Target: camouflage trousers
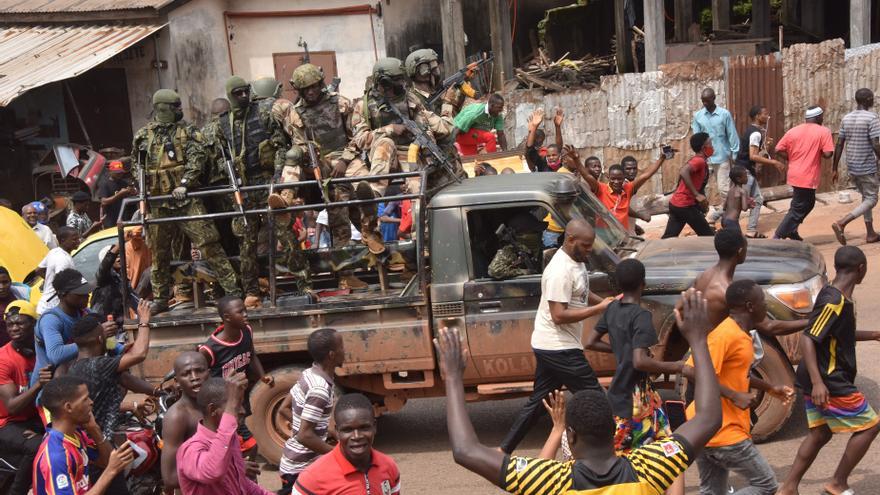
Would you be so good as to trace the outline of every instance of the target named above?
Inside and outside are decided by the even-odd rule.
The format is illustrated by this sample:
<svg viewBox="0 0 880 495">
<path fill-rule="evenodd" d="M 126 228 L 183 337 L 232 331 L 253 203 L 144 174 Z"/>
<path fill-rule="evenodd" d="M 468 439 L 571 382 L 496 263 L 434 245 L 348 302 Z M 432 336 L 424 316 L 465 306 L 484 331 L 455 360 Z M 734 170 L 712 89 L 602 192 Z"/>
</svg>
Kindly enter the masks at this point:
<svg viewBox="0 0 880 495">
<path fill-rule="evenodd" d="M 268 218 L 264 216 L 248 217 L 246 226 L 241 217 L 233 218 L 232 229 L 239 241 L 242 285 L 246 296 L 260 296 L 258 255 L 260 230 L 269 225 Z M 282 255 L 276 259 L 276 263 L 289 270 L 295 276 L 297 292 L 306 292 L 310 287 L 310 276 L 306 259 L 292 229 L 292 215 L 275 215 L 274 222 L 274 229 L 276 241 L 281 247 Z M 266 208 L 268 194 L 263 192 L 250 192 L 245 199 L 247 209 Z M 256 185 L 256 181 L 250 180 L 250 185 Z M 275 249 L 275 245 L 268 248 Z"/>
<path fill-rule="evenodd" d="M 148 224 L 148 244 L 152 253 L 151 278 L 154 300 L 161 302 L 167 302 L 170 296 L 172 281 L 170 269 L 172 258 L 174 237 L 180 231 L 201 253 L 202 257 L 216 274 L 217 281 L 227 295 L 240 295 L 237 276 L 219 242 L 219 235 L 212 222 L 204 220 L 195 220 L 177 223 Z M 184 207 L 174 209 L 156 206 L 151 209 L 150 218 L 154 219 L 181 216 L 185 217 L 203 215 L 208 213 L 200 199 L 191 199 Z"/>
</svg>

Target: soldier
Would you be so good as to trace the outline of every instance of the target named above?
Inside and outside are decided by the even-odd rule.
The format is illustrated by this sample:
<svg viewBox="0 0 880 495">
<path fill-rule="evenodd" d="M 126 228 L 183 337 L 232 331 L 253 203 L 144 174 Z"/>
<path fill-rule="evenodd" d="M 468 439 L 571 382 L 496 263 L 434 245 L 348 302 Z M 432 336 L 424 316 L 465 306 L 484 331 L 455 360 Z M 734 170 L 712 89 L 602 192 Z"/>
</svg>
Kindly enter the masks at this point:
<svg viewBox="0 0 880 495">
<path fill-rule="evenodd" d="M 269 77 L 263 77 L 255 80 L 251 83 L 253 101 L 269 100 L 269 107 L 281 94 L 282 86 L 275 78 Z"/>
<path fill-rule="evenodd" d="M 273 108 L 273 114 L 280 117 L 283 129 L 289 134 L 294 152 L 288 155 L 295 169 L 295 177 L 301 177 L 308 163 L 308 145 L 311 140 L 320 154 L 322 177 L 362 177 L 377 173 L 379 169 L 371 169 L 358 157 L 360 150 L 352 140 L 351 116 L 353 109 L 350 100 L 336 93 L 327 91 L 322 70 L 313 64 L 303 64 L 293 72 L 290 82 L 302 97 L 291 107 L 279 100 Z M 351 217 L 376 216 L 375 205 L 367 205 L 359 208 L 330 208 L 328 214 L 333 246 L 339 248 L 351 242 Z M 388 181 L 374 182 L 361 181 L 355 185 L 358 199 L 371 199 L 384 193 Z M 356 278 L 350 271 L 341 272 L 340 288 L 366 288 L 366 283 Z M 334 185 L 331 195 L 334 201 L 348 201 L 352 194 L 351 184 Z M 374 253 L 384 252 L 384 245 L 377 235 L 365 232 L 362 240 Z M 280 206 L 290 205 L 291 197 L 280 194 L 285 200 Z M 279 207 L 278 196 L 269 199 L 273 207 Z M 314 175 L 312 170 L 307 175 Z"/>
<path fill-rule="evenodd" d="M 372 85 L 359 103 L 353 116 L 353 122 L 356 122 L 354 142 L 362 149 L 369 149 L 369 161 L 372 173 L 378 175 L 402 169 L 398 152 L 405 157 L 414 138 L 396 115 L 387 105 L 393 105 L 423 129 L 435 140 L 443 140 L 452 133 L 453 127 L 451 119 L 443 118 L 424 108 L 415 92 L 407 90 L 403 64 L 397 58 L 383 58 L 374 64 L 372 75 Z M 437 163 L 435 168 L 428 177 L 429 186 L 436 188 L 453 178 Z M 362 231 L 375 232 L 375 212 L 372 217 L 365 215 L 361 220 Z M 458 177 L 463 173 L 457 157 L 446 157 Z M 412 163 L 407 167 L 415 171 L 424 165 L 424 152 L 420 152 L 418 163 Z M 416 180 L 410 180 L 410 191 L 420 191 Z"/>
<path fill-rule="evenodd" d="M 217 98 L 211 102 L 211 117 L 203 127 L 201 131 L 205 141 L 207 160 L 201 183 L 208 188 L 227 188 L 230 184 L 222 150 L 219 144 L 222 133 L 220 127 L 220 115 L 230 110 L 229 101 L 225 98 Z M 220 236 L 220 241 L 226 253 L 231 256 L 237 253 L 238 247 L 231 228 L 231 218 L 214 220 Z M 232 198 L 226 195 L 205 196 L 204 203 L 208 211 L 212 213 L 217 213 L 233 211 L 234 207 Z"/>
<path fill-rule="evenodd" d="M 218 144 L 232 157 L 234 167 L 244 185 L 258 185 L 270 183 L 283 166 L 287 140 L 271 115 L 271 105 L 251 100 L 251 89 L 247 81 L 238 76 L 231 76 L 226 83 L 227 97 L 230 103 L 230 110 L 219 117 L 221 134 Z M 234 218 L 232 224 L 234 233 L 239 239 L 242 284 L 245 294 L 245 306 L 250 309 L 262 307 L 257 260 L 258 236 L 262 226 L 266 223 L 266 219 L 259 216 L 248 217 L 246 224 L 241 216 Z M 296 242 L 292 242 L 293 232 L 283 221 L 276 223 L 276 235 L 281 245 L 286 248 L 285 259 L 279 260 L 281 265 L 293 272 L 297 281 L 297 292 L 303 293 L 309 291 L 309 280 L 307 271 L 303 271 L 297 262 L 297 255 L 288 249 L 297 246 Z M 245 196 L 246 209 L 256 209 L 266 205 L 267 192 L 251 192 Z"/>
<path fill-rule="evenodd" d="M 425 48 L 414 51 L 407 56 L 405 63 L 406 72 L 412 83 L 412 90 L 419 98 L 424 107 L 428 108 L 427 101 L 432 94 L 439 89 L 442 79 L 437 53 L 433 50 Z M 444 118 L 453 118 L 461 108 L 464 100 L 464 94 L 457 88 L 451 88 L 428 109 Z"/>
<path fill-rule="evenodd" d="M 170 195 L 174 198 L 151 206 L 148 219 L 157 219 L 175 216 L 189 217 L 208 214 L 200 198 L 187 198 L 187 190 L 198 186 L 206 158 L 203 137 L 193 126 L 182 120 L 181 99 L 175 91 L 161 88 L 153 96 L 154 118 L 134 136 L 132 150 L 139 159 L 137 166 L 145 167 L 146 184 L 145 188 L 149 195 Z M 203 220 L 194 220 L 175 224 L 167 223 L 150 225 L 148 238 L 152 255 L 151 278 L 154 298 L 151 309 L 153 315 L 167 310 L 171 286 L 170 264 L 171 260 L 170 240 L 178 227 L 199 251 L 217 276 L 217 280 L 227 295 L 240 295 L 237 278 L 219 242 L 219 234 L 211 222 Z"/>
<path fill-rule="evenodd" d="M 499 237 L 506 244 L 496 252 L 487 269 L 489 276 L 498 281 L 525 275 L 540 273 L 540 265 L 542 241 L 541 237 L 543 232 L 547 227 L 547 223 L 539 220 L 525 210 L 515 215 L 498 229 L 503 232 Z"/>
</svg>

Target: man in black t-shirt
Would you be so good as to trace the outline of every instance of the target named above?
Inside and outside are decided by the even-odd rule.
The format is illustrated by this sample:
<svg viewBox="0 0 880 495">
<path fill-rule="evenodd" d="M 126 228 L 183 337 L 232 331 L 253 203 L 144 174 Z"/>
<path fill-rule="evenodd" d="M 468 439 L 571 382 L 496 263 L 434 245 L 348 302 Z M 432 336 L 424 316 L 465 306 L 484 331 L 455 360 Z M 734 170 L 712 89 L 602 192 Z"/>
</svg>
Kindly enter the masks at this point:
<svg viewBox="0 0 880 495">
<path fill-rule="evenodd" d="M 880 430 L 880 419 L 854 383 L 857 372 L 855 347 L 857 341 L 880 340 L 880 331 L 857 331 L 853 298 L 854 287 L 862 282 L 867 272 L 867 261 L 863 252 L 854 246 L 846 246 L 837 250 L 834 257 L 835 277 L 831 284 L 824 287 L 817 297 L 809 324 L 800 341 L 803 357 L 797 373 L 797 384 L 803 390 L 809 428 L 809 433 L 799 448 L 796 458 L 779 494 L 789 495 L 798 493 L 798 485 L 823 446 L 831 439 L 833 433 L 852 433 L 833 477 L 823 486 L 826 493 L 849 493 L 848 476 L 865 454 Z"/>
<path fill-rule="evenodd" d="M 650 374 L 669 373 L 681 373 L 682 362 L 664 362 L 655 360 L 650 353 L 650 347 L 658 343 L 657 334 L 653 324 L 651 312 L 640 306 L 642 292 L 645 285 L 645 269 L 643 264 L 635 259 L 627 259 L 618 264 L 616 272 L 618 286 L 623 292 L 622 297 L 611 303 L 587 338 L 585 348 L 599 352 L 614 353 L 617 363 L 615 374 L 607 393 L 616 422 L 615 451 L 620 455 L 625 455 L 653 441 L 669 437 L 671 432 L 666 415 L 662 408 L 662 400 L 650 381 Z M 600 339 L 607 334 L 611 345 Z"/>
<path fill-rule="evenodd" d="M 741 165 L 747 169 L 749 173 L 748 181 L 744 189 L 754 201 L 747 228 L 747 238 L 765 238 L 757 230 L 763 199 L 757 178 L 758 165 L 770 165 L 781 171 L 785 168 L 782 163 L 770 157 L 765 152 L 765 148 L 772 148 L 772 139 L 766 137 L 766 129 L 770 116 L 768 109 L 757 104 L 749 112 L 750 122 L 740 137 L 740 147 L 736 159 L 736 164 Z"/>
<path fill-rule="evenodd" d="M 104 224 L 104 228 L 110 228 L 116 225 L 122 204 L 122 200 L 128 197 L 136 194 L 136 190 L 126 178 L 126 171 L 121 161 L 112 161 L 106 166 L 110 176 L 98 185 L 98 196 L 103 210 Z"/>
</svg>

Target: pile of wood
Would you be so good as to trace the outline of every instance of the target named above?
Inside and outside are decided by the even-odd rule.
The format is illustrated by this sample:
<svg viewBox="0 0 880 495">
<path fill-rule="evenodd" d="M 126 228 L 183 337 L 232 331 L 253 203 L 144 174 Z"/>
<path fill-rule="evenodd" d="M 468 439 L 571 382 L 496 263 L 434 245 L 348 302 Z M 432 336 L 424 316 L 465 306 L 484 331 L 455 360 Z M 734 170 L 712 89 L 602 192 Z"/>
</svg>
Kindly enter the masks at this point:
<svg viewBox="0 0 880 495">
<path fill-rule="evenodd" d="M 515 69 L 515 75 L 520 87 L 530 89 L 537 87 L 550 91 L 564 91 L 571 88 L 583 88 L 592 89 L 598 87 L 601 76 L 616 73 L 615 55 L 603 56 L 599 57 L 587 55 L 579 59 L 568 59 L 568 52 L 556 61 L 550 60 L 542 48 L 538 48 L 537 53 L 533 60 L 524 67 Z"/>
</svg>

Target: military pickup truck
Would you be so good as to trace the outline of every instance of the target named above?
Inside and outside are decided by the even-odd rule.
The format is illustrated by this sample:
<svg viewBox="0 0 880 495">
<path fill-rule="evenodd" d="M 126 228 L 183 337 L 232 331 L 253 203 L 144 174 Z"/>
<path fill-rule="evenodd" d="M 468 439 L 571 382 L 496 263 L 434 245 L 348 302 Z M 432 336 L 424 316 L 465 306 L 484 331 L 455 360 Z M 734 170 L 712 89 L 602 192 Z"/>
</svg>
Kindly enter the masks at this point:
<svg viewBox="0 0 880 495">
<path fill-rule="evenodd" d="M 676 329 L 672 310 L 679 293 L 689 287 L 696 275 L 717 261 L 712 238 L 685 238 L 648 241 L 628 234 L 589 191 L 560 173 L 533 173 L 472 178 L 442 188 L 425 207 L 414 197 L 415 239 L 389 244 L 390 251 L 396 252 L 418 269 L 383 273 L 380 285 L 375 267 L 357 274 L 371 283 L 369 290 L 347 294 L 327 293 L 317 301 L 280 295 L 273 305 L 249 312 L 256 349 L 266 370 L 276 379 L 273 387 L 259 382 L 250 395 L 253 415 L 247 420 L 264 456 L 276 463 L 289 430 L 278 409 L 302 370 L 312 365 L 305 348 L 309 333 L 321 327 L 334 327 L 344 335 L 347 362 L 338 372 L 340 390 L 362 392 L 373 399 L 378 413 L 399 411 L 409 399 L 444 396 L 444 390 L 431 338 L 440 326 L 458 326 L 466 340 L 470 358 L 465 377 L 467 396 L 470 401 L 506 399 L 530 394 L 535 364 L 529 341 L 540 293 L 540 273 L 501 281 L 488 277 L 488 265 L 500 243 L 493 233 L 511 215 L 525 210 L 541 220 L 549 213 L 559 225 L 580 216 L 596 227 L 597 238 L 589 263 L 590 289 L 603 296 L 617 295 L 614 272 L 619 260 L 634 256 L 647 266 L 647 286 L 644 303 L 652 311 L 660 343 L 652 351 L 664 360 L 679 360 L 688 348 Z M 826 278 L 824 260 L 810 244 L 787 241 L 751 240 L 746 262 L 737 271 L 737 277 L 754 279 L 767 291 L 769 317 L 787 320 L 807 315 Z M 154 381 L 167 374 L 176 355 L 203 342 L 219 324 L 214 308 L 171 311 L 155 319 L 150 356 L 140 372 Z M 800 359 L 796 336 L 765 337 L 766 355 L 756 372 L 774 383 L 794 384 L 793 367 Z M 778 430 L 790 416 L 792 408 L 768 396 L 760 397 L 755 437 L 765 438 Z M 606 385 L 616 369 L 613 355 L 586 352 L 589 361 Z M 313 273 L 329 273 L 328 254 L 310 251 Z M 317 276 L 315 285 L 333 284 Z M 583 326 L 586 333 L 595 322 L 589 319 Z M 671 389 L 675 377 L 662 377 Z"/>
</svg>

